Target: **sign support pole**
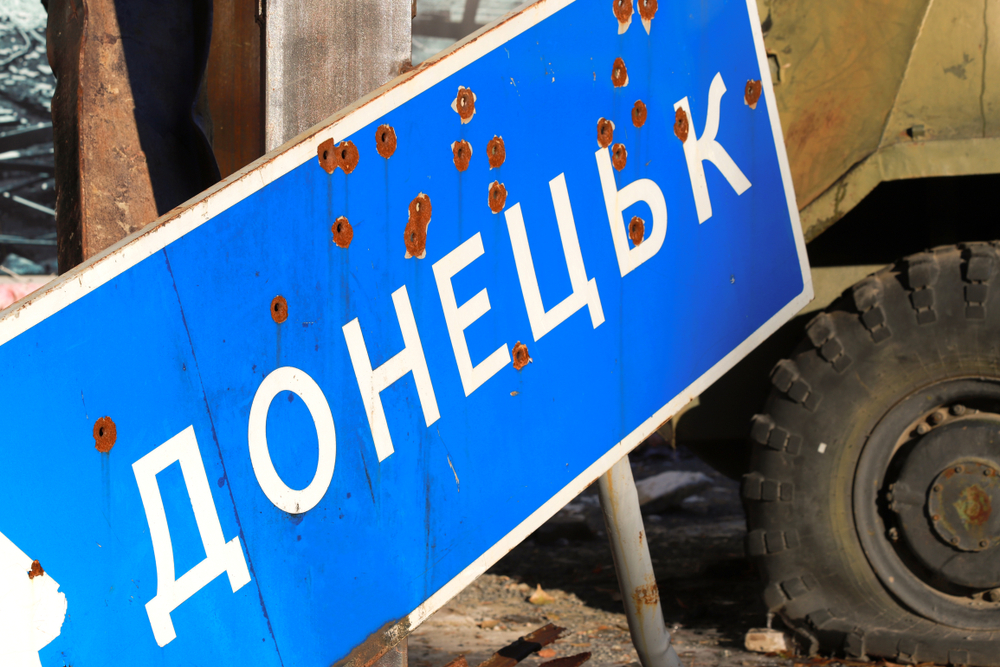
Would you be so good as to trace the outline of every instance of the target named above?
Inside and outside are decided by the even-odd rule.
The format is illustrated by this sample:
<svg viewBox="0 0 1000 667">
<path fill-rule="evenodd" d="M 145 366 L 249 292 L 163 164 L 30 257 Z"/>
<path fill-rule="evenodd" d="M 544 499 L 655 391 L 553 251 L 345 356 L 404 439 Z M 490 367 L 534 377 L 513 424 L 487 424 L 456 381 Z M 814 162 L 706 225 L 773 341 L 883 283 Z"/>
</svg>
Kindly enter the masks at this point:
<svg viewBox="0 0 1000 667">
<path fill-rule="evenodd" d="M 671 643 L 670 635 L 665 625 L 661 604 L 639 506 L 638 496 L 628 456 L 625 456 L 606 473 L 599 478 L 599 490 L 601 504 L 632 640 L 643 667 L 683 667 Z"/>
</svg>

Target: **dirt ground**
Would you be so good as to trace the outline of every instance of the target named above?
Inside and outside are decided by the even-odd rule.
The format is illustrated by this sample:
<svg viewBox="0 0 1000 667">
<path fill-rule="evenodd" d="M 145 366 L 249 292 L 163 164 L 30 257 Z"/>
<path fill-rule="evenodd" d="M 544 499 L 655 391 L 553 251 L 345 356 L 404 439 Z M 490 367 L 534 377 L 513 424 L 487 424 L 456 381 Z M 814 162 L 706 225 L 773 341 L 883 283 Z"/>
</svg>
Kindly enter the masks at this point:
<svg viewBox="0 0 1000 667">
<path fill-rule="evenodd" d="M 547 659 L 591 652 L 590 666 L 603 667 L 637 664 L 638 658 L 632 647 L 594 486 L 572 505 L 586 508 L 583 521 L 550 521 L 418 628 L 409 639 L 409 663 L 414 667 L 440 667 L 464 653 L 470 665 L 476 665 L 507 644 L 550 621 L 568 630 L 542 657 L 534 655 L 523 662 L 526 667 L 534 667 Z M 699 471 L 712 477 L 711 488 L 660 514 L 645 514 L 644 519 L 665 616 L 677 651 L 686 667 L 792 667 L 793 659 L 748 652 L 743 648 L 746 630 L 766 625 L 766 612 L 759 597 L 756 573 L 744 555 L 743 540 L 746 530 L 736 482 L 719 474 L 681 448 L 675 451 L 660 440 L 643 445 L 630 456 L 637 481 L 666 470 Z M 527 601 L 538 585 L 555 600 L 540 606 Z"/>
</svg>

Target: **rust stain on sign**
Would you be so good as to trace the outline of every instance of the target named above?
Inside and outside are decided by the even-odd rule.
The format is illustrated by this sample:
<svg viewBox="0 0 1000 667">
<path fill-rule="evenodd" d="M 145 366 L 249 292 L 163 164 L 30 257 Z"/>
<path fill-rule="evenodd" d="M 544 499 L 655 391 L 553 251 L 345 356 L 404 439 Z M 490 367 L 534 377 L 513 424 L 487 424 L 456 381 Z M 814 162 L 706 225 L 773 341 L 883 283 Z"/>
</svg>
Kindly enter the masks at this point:
<svg viewBox="0 0 1000 667">
<path fill-rule="evenodd" d="M 476 96 L 470 89 L 460 86 L 457 93 L 456 98 L 452 103 L 452 108 L 458 113 L 463 124 L 470 122 L 475 113 L 475 106 Z"/>
<path fill-rule="evenodd" d="M 319 144 L 317 151 L 318 158 L 321 166 L 328 174 L 332 174 L 337 165 L 337 161 L 334 156 L 334 144 L 333 139 L 328 139 Z"/>
<path fill-rule="evenodd" d="M 359 153 L 357 148 L 353 142 L 346 140 L 340 143 L 336 149 L 336 154 L 339 159 L 337 164 L 346 174 L 350 174 L 357 166 L 359 159 Z"/>
<path fill-rule="evenodd" d="M 429 196 L 423 193 L 419 193 L 410 203 L 408 211 L 410 221 L 418 223 L 425 226 L 430 222 L 432 210 L 432 206 Z"/>
<path fill-rule="evenodd" d="M 632 119 L 633 123 L 636 128 L 641 128 L 647 120 L 647 107 L 641 100 L 637 100 L 634 104 L 632 111 Z"/>
<path fill-rule="evenodd" d="M 612 72 L 612 81 L 615 87 L 623 87 L 628 85 L 628 78 L 627 69 L 623 60 L 621 57 L 617 57 L 613 63 Z"/>
<path fill-rule="evenodd" d="M 384 158 L 388 159 L 394 154 L 397 144 L 397 140 L 394 128 L 387 124 L 383 124 L 378 127 L 376 131 L 376 144 L 377 152 Z"/>
<path fill-rule="evenodd" d="M 505 145 L 503 140 L 500 136 L 495 136 L 488 142 L 487 149 L 487 154 L 490 166 L 490 169 L 497 168 L 503 165 L 505 158 Z"/>
<path fill-rule="evenodd" d="M 644 239 L 644 223 L 643 219 L 634 215 L 629 224 L 628 230 L 629 236 L 635 246 L 639 246 Z"/>
<path fill-rule="evenodd" d="M 276 323 L 280 324 L 286 321 L 288 314 L 287 300 L 283 296 L 279 295 L 274 297 L 271 303 L 270 312 L 271 316 Z"/>
<path fill-rule="evenodd" d="M 532 360 L 528 353 L 526 345 L 518 341 L 513 348 L 512 355 L 514 368 L 519 371 L 523 369 L 528 363 L 532 362 Z"/>
<path fill-rule="evenodd" d="M 745 89 L 745 95 L 744 100 L 746 105 L 753 109 L 755 109 L 762 93 L 762 84 L 760 80 L 748 80 Z"/>
<path fill-rule="evenodd" d="M 657 0 L 638 0 L 639 12 L 644 28 L 648 34 L 650 32 L 651 22 L 655 15 L 658 8 L 658 4 Z"/>
<path fill-rule="evenodd" d="M 683 108 L 677 108 L 675 114 L 674 134 L 683 142 L 686 142 L 689 131 L 689 124 L 687 116 Z"/>
<path fill-rule="evenodd" d="M 494 214 L 502 211 L 505 205 L 507 194 L 505 186 L 497 181 L 494 181 L 489 188 L 489 205 Z"/>
<path fill-rule="evenodd" d="M 613 0 L 613 12 L 619 23 L 619 34 L 623 34 L 630 24 L 633 12 L 632 0 Z"/>
<path fill-rule="evenodd" d="M 94 425 L 93 433 L 95 441 L 95 448 L 100 452 L 105 454 L 110 452 L 116 441 L 116 425 L 110 417 L 106 416 L 97 420 Z"/>
<path fill-rule="evenodd" d="M 357 166 L 359 159 L 359 151 L 352 141 L 346 140 L 335 146 L 331 138 L 319 144 L 317 151 L 319 161 L 321 166 L 327 173 L 332 174 L 338 166 L 349 175 Z"/>
<path fill-rule="evenodd" d="M 643 606 L 656 606 L 659 602 L 659 595 L 657 583 L 653 582 L 638 586 L 632 591 L 632 597 L 637 608 L 641 610 Z"/>
<path fill-rule="evenodd" d="M 336 245 L 344 249 L 348 248 L 353 238 L 353 229 L 348 219 L 344 216 L 339 216 L 336 220 L 331 229 L 333 235 L 333 239 Z"/>
<path fill-rule="evenodd" d="M 613 141 L 614 126 L 613 122 L 603 117 L 599 119 L 597 126 L 597 139 L 598 143 L 601 148 L 607 148 Z"/>
<path fill-rule="evenodd" d="M 468 168 L 472 154 L 472 148 L 468 141 L 464 140 L 460 140 L 452 143 L 453 159 L 455 165 L 458 171 L 462 172 Z"/>
<path fill-rule="evenodd" d="M 28 574 L 29 579 L 33 579 L 36 577 L 41 576 L 45 574 L 43 569 L 38 560 L 32 561 L 30 570 Z"/>
<path fill-rule="evenodd" d="M 431 219 L 432 207 L 429 196 L 420 192 L 411 202 L 408 209 L 409 219 L 404 231 L 404 244 L 406 248 L 406 258 L 412 258 L 423 259 L 426 255 L 427 228 Z"/>
<path fill-rule="evenodd" d="M 620 143 L 616 143 L 612 148 L 612 164 L 616 170 L 621 171 L 626 166 L 627 158 L 627 151 L 624 145 Z"/>
<path fill-rule="evenodd" d="M 397 622 L 390 621 L 374 632 L 363 642 L 354 648 L 348 655 L 334 663 L 332 667 L 370 667 L 410 633 L 411 629 L 409 617 L 405 617 Z"/>
</svg>

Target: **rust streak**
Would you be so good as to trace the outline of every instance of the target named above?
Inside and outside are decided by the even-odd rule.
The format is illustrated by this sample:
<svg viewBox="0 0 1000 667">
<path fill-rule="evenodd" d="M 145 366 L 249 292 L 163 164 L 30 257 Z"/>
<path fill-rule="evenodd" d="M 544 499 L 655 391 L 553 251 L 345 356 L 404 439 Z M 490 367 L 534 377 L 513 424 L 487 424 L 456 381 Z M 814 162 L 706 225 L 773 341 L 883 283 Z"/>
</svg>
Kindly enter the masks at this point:
<svg viewBox="0 0 1000 667">
<path fill-rule="evenodd" d="M 469 165 L 473 151 L 472 147 L 467 140 L 460 140 L 452 143 L 453 159 L 455 166 L 459 172 L 465 171 Z"/>
<path fill-rule="evenodd" d="M 689 130 L 689 124 L 687 116 L 683 108 L 677 108 L 675 114 L 674 134 L 680 139 L 682 143 L 687 141 Z"/>
<path fill-rule="evenodd" d="M 333 239 L 336 245 L 345 249 L 349 247 L 353 237 L 353 228 L 348 220 L 345 216 L 341 216 L 336 219 L 335 223 L 331 228 L 333 235 Z"/>
<path fill-rule="evenodd" d="M 653 607 L 659 603 L 659 593 L 657 584 L 653 582 L 636 587 L 631 594 L 637 608 L 641 610 L 643 606 Z"/>
<path fill-rule="evenodd" d="M 634 104 L 632 111 L 632 119 L 633 123 L 636 128 L 641 128 L 646 121 L 648 113 L 646 105 L 641 100 L 637 100 Z"/>
<path fill-rule="evenodd" d="M 495 181 L 490 185 L 489 192 L 489 205 L 493 213 L 500 213 L 503 209 L 505 205 L 507 194 L 507 192 L 504 185 L 496 181 Z"/>
<path fill-rule="evenodd" d="M 38 560 L 32 561 L 30 570 L 28 574 L 29 579 L 33 579 L 36 577 L 44 575 L 45 573 L 43 569 Z"/>
<path fill-rule="evenodd" d="M 513 348 L 512 355 L 514 368 L 519 371 L 523 369 L 527 364 L 533 361 L 529 355 L 526 345 L 518 341 Z"/>
<path fill-rule="evenodd" d="M 497 168 L 503 165 L 505 158 L 505 145 L 503 140 L 500 136 L 495 136 L 488 142 L 487 149 L 487 154 L 490 166 L 490 169 Z"/>
<path fill-rule="evenodd" d="M 757 104 L 760 98 L 762 91 L 762 84 L 760 80 L 748 80 L 745 89 L 745 104 L 752 109 L 756 109 Z"/>
<path fill-rule="evenodd" d="M 426 252 L 427 228 L 431 218 L 432 208 L 430 199 L 425 193 L 420 193 L 411 202 L 408 209 L 409 219 L 404 229 L 404 243 L 407 253 L 406 258 L 413 257 L 419 259 L 425 258 Z"/>
<path fill-rule="evenodd" d="M 644 239 L 644 223 L 643 219 L 634 215 L 630 222 L 628 230 L 629 237 L 635 246 L 639 246 Z"/>
<path fill-rule="evenodd" d="M 376 131 L 376 144 L 377 152 L 384 158 L 389 159 L 394 153 L 397 146 L 397 140 L 394 128 L 387 124 L 383 124 L 378 127 Z"/>
<path fill-rule="evenodd" d="M 270 310 L 271 316 L 276 323 L 280 324 L 286 321 L 288 316 L 288 308 L 286 299 L 282 295 L 278 295 L 272 300 Z"/>
<path fill-rule="evenodd" d="M 606 148 L 611 145 L 613 140 L 614 128 L 614 123 L 611 121 L 602 117 L 599 120 L 597 126 L 597 139 L 598 143 L 601 148 Z"/>
<path fill-rule="evenodd" d="M 409 617 L 405 617 L 397 622 L 390 621 L 374 632 L 363 642 L 354 648 L 348 655 L 334 663 L 332 667 L 370 667 L 410 633 L 411 629 Z"/>
<path fill-rule="evenodd" d="M 110 452 L 116 441 L 116 425 L 108 415 L 97 420 L 94 425 L 93 433 L 95 441 L 95 448 L 100 452 L 105 454 Z"/>
</svg>

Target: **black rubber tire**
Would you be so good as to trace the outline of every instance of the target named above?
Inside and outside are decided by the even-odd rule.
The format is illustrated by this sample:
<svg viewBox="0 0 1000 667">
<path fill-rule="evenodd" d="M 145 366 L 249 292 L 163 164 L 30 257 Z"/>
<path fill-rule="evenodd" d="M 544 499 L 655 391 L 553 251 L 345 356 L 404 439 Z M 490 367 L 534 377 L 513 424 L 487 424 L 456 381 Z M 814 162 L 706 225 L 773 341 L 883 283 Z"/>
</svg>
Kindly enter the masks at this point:
<svg viewBox="0 0 1000 667">
<path fill-rule="evenodd" d="M 799 633 L 810 650 L 858 659 L 879 657 L 906 664 L 924 662 L 987 667 L 1000 665 L 1000 608 L 988 612 L 972 630 L 966 622 L 950 623 L 916 612 L 885 586 L 862 543 L 855 516 L 855 480 L 864 473 L 858 466 L 872 430 L 893 407 L 927 387 L 966 378 L 1000 383 L 1000 254 L 997 242 L 941 247 L 906 258 L 858 283 L 807 325 L 807 336 L 788 359 L 778 362 L 771 374 L 773 390 L 752 424 L 750 473 L 743 478 L 742 493 L 748 517 L 747 552 L 763 578 L 765 605 Z"/>
</svg>

